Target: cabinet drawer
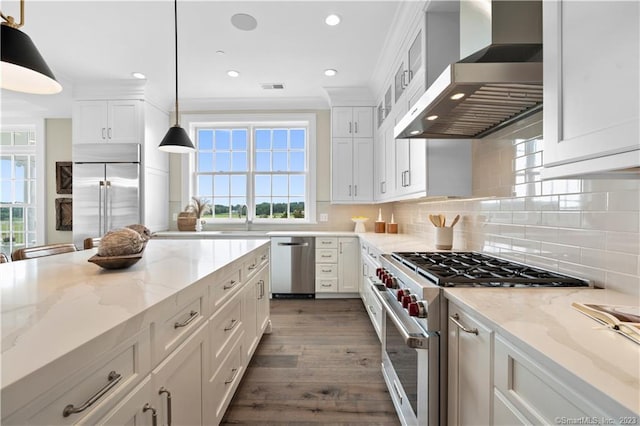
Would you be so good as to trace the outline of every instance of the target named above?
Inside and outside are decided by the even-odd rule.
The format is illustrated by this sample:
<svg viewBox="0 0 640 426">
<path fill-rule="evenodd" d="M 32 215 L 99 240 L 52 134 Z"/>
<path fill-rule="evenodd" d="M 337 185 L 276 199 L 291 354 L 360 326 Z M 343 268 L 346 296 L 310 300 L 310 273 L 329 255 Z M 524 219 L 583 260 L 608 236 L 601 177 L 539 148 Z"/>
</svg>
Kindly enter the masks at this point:
<svg viewBox="0 0 640 426">
<path fill-rule="evenodd" d="M 315 276 L 319 279 L 328 278 L 338 278 L 338 268 L 336 264 L 316 264 L 316 272 Z"/>
<path fill-rule="evenodd" d="M 556 418 L 579 418 L 595 416 L 607 416 L 598 409 L 596 404 L 585 401 L 575 390 L 560 381 L 518 349 L 512 346 L 499 336 L 495 337 L 495 348 L 494 385 L 506 399 L 510 403 L 532 423 L 553 424 Z"/>
<path fill-rule="evenodd" d="M 244 263 L 244 280 L 245 282 L 249 279 L 265 265 L 269 260 L 269 250 L 267 246 L 265 248 L 253 254 L 247 258 Z"/>
<path fill-rule="evenodd" d="M 335 248 L 337 249 L 338 245 L 338 238 L 316 237 L 316 249 Z"/>
<path fill-rule="evenodd" d="M 158 362 L 163 359 L 193 332 L 196 328 L 200 326 L 205 319 L 203 312 L 204 297 L 201 296 L 178 309 L 176 313 L 168 319 L 163 322 L 157 323 L 154 339 L 154 366 Z"/>
<path fill-rule="evenodd" d="M 87 367 L 73 374 L 66 380 L 48 389 L 43 389 L 43 395 L 34 397 L 32 401 L 10 417 L 2 419 L 2 425 L 69 425 L 81 422 L 90 424 L 106 414 L 107 410 L 134 387 L 151 369 L 150 353 L 150 330 L 146 329 L 134 339 L 131 339 L 104 355 Z M 78 359 L 78 363 L 85 361 Z"/>
<path fill-rule="evenodd" d="M 329 292 L 337 292 L 338 290 L 337 282 L 337 278 L 326 278 L 322 279 L 316 279 L 316 293 Z"/>
<path fill-rule="evenodd" d="M 316 263 L 337 263 L 337 259 L 338 255 L 337 253 L 337 249 L 316 249 Z"/>
<path fill-rule="evenodd" d="M 230 297 L 237 293 L 237 290 L 240 289 L 242 281 L 241 278 L 242 270 L 239 265 L 236 265 L 225 274 L 221 274 L 222 278 L 220 279 L 214 278 L 214 282 L 209 286 L 210 308 L 210 313 L 214 314 L 219 307 L 223 305 Z"/>
<path fill-rule="evenodd" d="M 238 293 L 236 297 L 232 298 L 229 302 L 212 317 L 208 325 L 210 334 L 211 362 L 211 371 L 214 372 L 220 367 L 220 362 L 228 354 L 232 344 L 242 331 L 242 294 Z"/>
<path fill-rule="evenodd" d="M 226 410 L 227 407 L 231 400 L 244 372 L 243 347 L 242 343 L 244 339 L 240 339 L 235 344 L 226 358 L 225 358 L 217 372 L 210 381 L 209 386 L 211 393 L 209 400 L 209 409 L 213 408 L 212 416 L 216 420 L 214 424 L 218 424 Z M 206 417 L 211 419 L 211 416 Z"/>
</svg>

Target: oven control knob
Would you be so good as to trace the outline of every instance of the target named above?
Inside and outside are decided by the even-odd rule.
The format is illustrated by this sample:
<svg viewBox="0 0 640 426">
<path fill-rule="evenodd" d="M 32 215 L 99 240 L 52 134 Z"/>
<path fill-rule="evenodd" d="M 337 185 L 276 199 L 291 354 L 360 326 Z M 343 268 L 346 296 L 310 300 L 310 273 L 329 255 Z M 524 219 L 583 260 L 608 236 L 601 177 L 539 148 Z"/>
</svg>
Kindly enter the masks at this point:
<svg viewBox="0 0 640 426">
<path fill-rule="evenodd" d="M 409 315 L 414 317 L 425 318 L 426 316 L 426 310 L 423 302 L 417 301 L 419 302 L 414 302 L 410 303 L 408 307 Z"/>
<path fill-rule="evenodd" d="M 387 288 L 391 288 L 392 289 L 397 288 L 397 279 L 391 275 L 388 275 L 385 281 L 385 284 Z"/>
<path fill-rule="evenodd" d="M 381 278 L 382 273 L 384 269 L 380 267 L 378 268 L 376 268 L 376 276 L 379 278 Z"/>
<path fill-rule="evenodd" d="M 418 301 L 415 295 L 405 295 L 402 300 L 402 304 L 403 308 L 407 309 L 411 303 Z"/>
<path fill-rule="evenodd" d="M 397 292 L 397 300 L 398 302 L 402 302 L 402 300 L 404 297 L 409 295 L 409 290 L 405 289 L 399 289 Z"/>
</svg>

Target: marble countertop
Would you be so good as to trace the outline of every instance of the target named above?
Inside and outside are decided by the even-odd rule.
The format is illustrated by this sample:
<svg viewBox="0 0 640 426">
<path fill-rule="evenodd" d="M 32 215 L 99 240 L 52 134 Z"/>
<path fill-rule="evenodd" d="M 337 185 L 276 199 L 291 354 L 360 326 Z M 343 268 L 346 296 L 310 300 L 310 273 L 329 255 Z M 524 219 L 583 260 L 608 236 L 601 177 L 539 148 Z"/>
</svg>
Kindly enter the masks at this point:
<svg viewBox="0 0 640 426">
<path fill-rule="evenodd" d="M 6 387 L 106 332 L 120 326 L 144 312 L 179 293 L 201 279 L 259 247 L 269 243 L 268 239 L 225 239 L 177 241 L 152 239 L 147 245 L 142 259 L 130 268 L 121 270 L 105 270 L 86 260 L 96 253 L 95 249 L 28 260 L 0 264 L 1 298 L 1 323 L 2 335 L 1 348 L 2 368 L 1 389 Z"/>
<path fill-rule="evenodd" d="M 165 231 L 154 233 L 154 238 L 165 239 L 207 239 L 230 238 L 264 238 L 290 236 L 312 236 L 325 237 L 356 236 L 361 235 L 351 231 L 258 231 L 252 230 L 248 231 L 244 230 L 226 230 L 224 231 L 203 231 L 197 232 L 193 231 Z"/>
<path fill-rule="evenodd" d="M 597 401 L 604 397 L 608 398 L 640 416 L 640 345 L 609 329 L 571 307 L 571 302 L 628 305 L 638 305 L 638 299 L 628 295 L 603 289 L 524 289 L 446 288 L 445 296 L 460 306 L 470 308 L 482 321 L 487 323 L 499 333 L 516 342 L 529 353 L 533 352 L 544 365 L 560 367 L 551 372 L 561 376 L 565 371 L 582 383 L 580 390 L 593 396 L 592 400 Z"/>
</svg>

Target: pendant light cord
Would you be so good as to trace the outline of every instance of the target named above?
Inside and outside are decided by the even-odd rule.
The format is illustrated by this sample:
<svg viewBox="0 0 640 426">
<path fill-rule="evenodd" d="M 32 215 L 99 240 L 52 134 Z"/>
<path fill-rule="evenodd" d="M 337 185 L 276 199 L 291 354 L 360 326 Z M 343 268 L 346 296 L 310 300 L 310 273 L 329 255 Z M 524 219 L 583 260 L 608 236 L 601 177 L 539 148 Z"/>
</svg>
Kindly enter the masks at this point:
<svg viewBox="0 0 640 426">
<path fill-rule="evenodd" d="M 176 116 L 175 125 L 179 127 L 179 120 L 178 97 L 178 45 L 177 14 L 177 0 L 174 0 L 174 25 L 175 47 L 175 104 Z"/>
</svg>

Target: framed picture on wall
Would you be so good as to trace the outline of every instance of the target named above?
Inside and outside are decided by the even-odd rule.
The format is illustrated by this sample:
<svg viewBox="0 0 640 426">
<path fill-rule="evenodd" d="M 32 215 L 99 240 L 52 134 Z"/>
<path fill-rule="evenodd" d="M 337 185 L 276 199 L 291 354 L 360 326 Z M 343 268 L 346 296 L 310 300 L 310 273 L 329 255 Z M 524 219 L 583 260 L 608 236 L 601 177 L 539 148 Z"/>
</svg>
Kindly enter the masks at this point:
<svg viewBox="0 0 640 426">
<path fill-rule="evenodd" d="M 59 194 L 72 194 L 72 162 L 56 162 L 56 192 Z"/>
<path fill-rule="evenodd" d="M 63 231 L 71 231 L 72 229 L 73 212 L 72 207 L 72 198 L 56 198 L 55 201 L 56 226 L 56 230 Z"/>
</svg>

